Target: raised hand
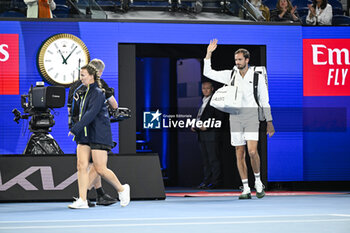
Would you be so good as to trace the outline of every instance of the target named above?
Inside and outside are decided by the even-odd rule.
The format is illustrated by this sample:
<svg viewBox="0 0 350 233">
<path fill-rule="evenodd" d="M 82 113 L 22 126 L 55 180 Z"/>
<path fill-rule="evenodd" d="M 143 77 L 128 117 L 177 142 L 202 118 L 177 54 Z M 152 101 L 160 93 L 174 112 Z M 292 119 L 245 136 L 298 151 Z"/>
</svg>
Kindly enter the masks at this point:
<svg viewBox="0 0 350 233">
<path fill-rule="evenodd" d="M 207 48 L 207 52 L 213 53 L 212 52 L 217 48 L 217 44 L 218 40 L 216 39 L 214 39 L 210 41 L 210 43 Z"/>
<path fill-rule="evenodd" d="M 316 15 L 315 10 L 316 9 L 312 7 L 312 4 L 308 4 L 308 8 L 309 8 L 311 14 L 309 15 L 312 17 Z"/>
<path fill-rule="evenodd" d="M 211 57 L 212 52 L 215 51 L 216 47 L 217 49 L 217 44 L 218 40 L 216 39 L 214 39 L 210 41 L 210 43 L 207 48 L 207 52 L 206 59 L 210 59 Z"/>
</svg>

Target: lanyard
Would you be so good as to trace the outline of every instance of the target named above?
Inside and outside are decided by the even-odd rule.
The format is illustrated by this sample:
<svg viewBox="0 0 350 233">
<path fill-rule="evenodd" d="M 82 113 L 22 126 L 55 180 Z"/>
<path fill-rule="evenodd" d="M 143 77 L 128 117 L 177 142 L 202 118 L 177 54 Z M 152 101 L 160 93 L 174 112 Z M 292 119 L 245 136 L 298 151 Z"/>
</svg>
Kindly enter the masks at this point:
<svg viewBox="0 0 350 233">
<path fill-rule="evenodd" d="M 82 115 L 85 102 L 86 98 L 87 95 L 90 87 L 90 85 L 89 85 L 82 101 L 80 106 L 79 121 L 81 120 Z"/>
</svg>

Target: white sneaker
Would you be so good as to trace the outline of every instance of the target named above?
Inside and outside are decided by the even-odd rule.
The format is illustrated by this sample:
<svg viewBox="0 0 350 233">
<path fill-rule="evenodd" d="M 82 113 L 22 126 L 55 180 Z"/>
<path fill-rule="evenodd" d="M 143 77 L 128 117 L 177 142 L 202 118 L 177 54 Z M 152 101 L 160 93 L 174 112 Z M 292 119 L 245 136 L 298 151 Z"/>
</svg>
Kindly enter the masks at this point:
<svg viewBox="0 0 350 233">
<path fill-rule="evenodd" d="M 247 194 L 251 193 L 250 187 L 249 189 L 243 189 L 242 194 Z"/>
<path fill-rule="evenodd" d="M 68 205 L 69 208 L 74 209 L 82 209 L 89 208 L 87 201 L 86 199 L 85 201 L 80 198 L 79 199 L 75 198 L 75 201 L 70 205 Z"/>
<path fill-rule="evenodd" d="M 239 199 L 251 199 L 251 192 L 250 188 L 243 189 L 245 188 L 241 187 L 239 188 L 242 190 L 243 190 L 240 196 L 239 195 Z"/>
<path fill-rule="evenodd" d="M 130 186 L 128 184 L 124 184 L 123 187 L 124 187 L 124 191 L 120 192 L 118 192 L 120 203 L 121 206 L 123 207 L 127 206 L 130 202 Z"/>
<path fill-rule="evenodd" d="M 254 188 L 255 186 L 256 192 L 261 193 L 263 191 L 264 187 L 264 185 L 260 182 L 256 182 Z"/>
<path fill-rule="evenodd" d="M 255 185 L 256 193 L 256 197 L 261 198 L 263 198 L 265 196 L 264 185 L 260 182 L 256 182 Z"/>
</svg>

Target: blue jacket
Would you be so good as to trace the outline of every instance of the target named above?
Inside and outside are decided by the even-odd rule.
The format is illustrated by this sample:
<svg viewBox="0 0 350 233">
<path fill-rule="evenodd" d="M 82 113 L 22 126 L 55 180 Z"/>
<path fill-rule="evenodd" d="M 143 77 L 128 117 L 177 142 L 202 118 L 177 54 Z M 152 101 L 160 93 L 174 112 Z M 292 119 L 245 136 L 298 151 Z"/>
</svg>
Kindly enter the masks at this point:
<svg viewBox="0 0 350 233">
<path fill-rule="evenodd" d="M 72 127 L 71 131 L 75 136 L 75 140 L 79 143 L 95 143 L 113 146 L 112 136 L 109 116 L 106 104 L 106 99 L 104 94 L 98 86 L 96 82 L 88 86 L 86 93 L 81 101 L 80 106 L 79 122 L 78 122 Z"/>
</svg>

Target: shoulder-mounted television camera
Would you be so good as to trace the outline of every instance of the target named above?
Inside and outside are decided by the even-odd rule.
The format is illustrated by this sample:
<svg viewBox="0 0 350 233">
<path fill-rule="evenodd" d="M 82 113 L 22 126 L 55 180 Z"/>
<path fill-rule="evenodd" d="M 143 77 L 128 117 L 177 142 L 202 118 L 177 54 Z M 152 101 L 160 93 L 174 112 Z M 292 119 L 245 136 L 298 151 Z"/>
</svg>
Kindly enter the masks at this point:
<svg viewBox="0 0 350 233">
<path fill-rule="evenodd" d="M 114 110 L 115 109 L 108 108 L 110 116 L 111 117 L 110 120 L 111 123 L 115 122 L 119 122 L 124 120 L 127 119 L 131 118 L 131 110 L 127 108 L 123 107 L 118 107 L 118 108 Z"/>
</svg>

